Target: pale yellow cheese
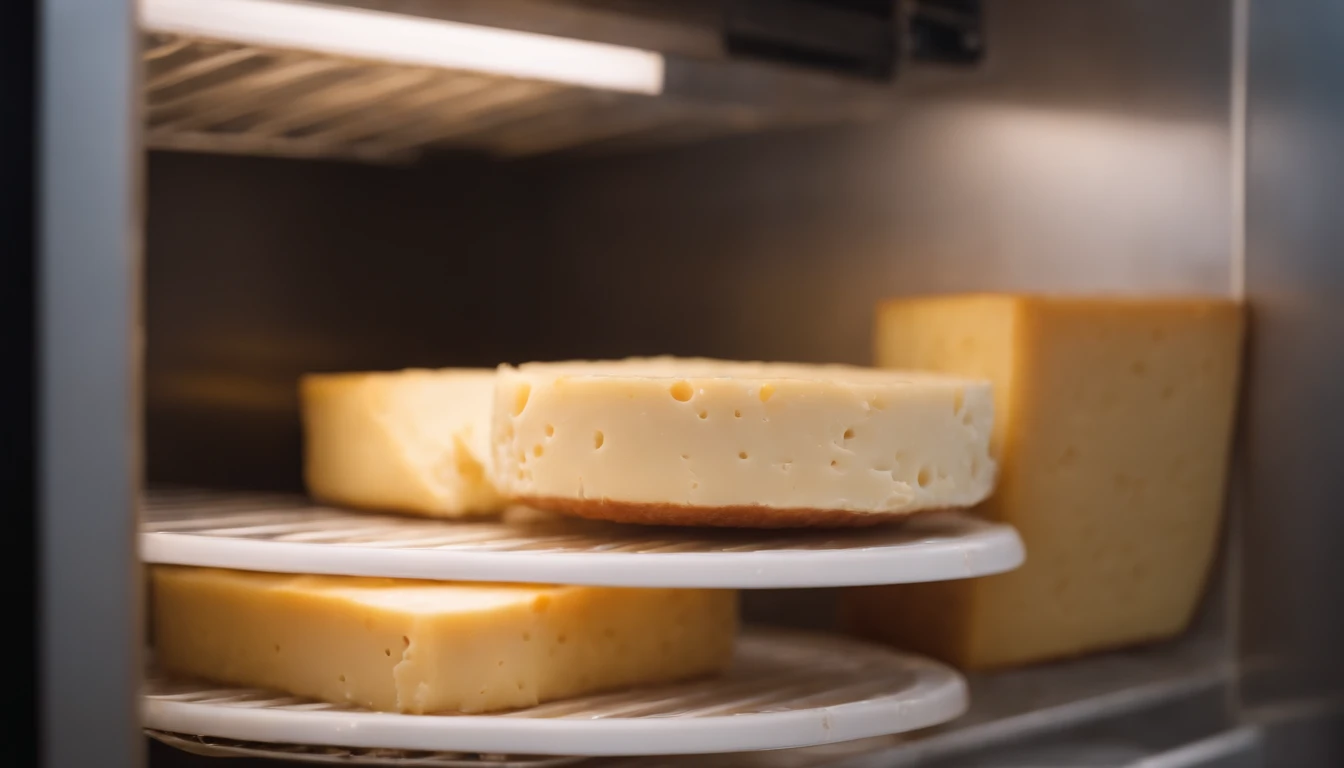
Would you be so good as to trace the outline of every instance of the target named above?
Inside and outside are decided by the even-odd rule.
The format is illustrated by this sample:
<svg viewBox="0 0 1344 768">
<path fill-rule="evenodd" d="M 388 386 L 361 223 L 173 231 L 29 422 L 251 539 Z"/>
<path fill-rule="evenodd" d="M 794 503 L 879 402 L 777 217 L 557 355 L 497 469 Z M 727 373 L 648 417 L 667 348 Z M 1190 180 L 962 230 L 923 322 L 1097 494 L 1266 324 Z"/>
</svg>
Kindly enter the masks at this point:
<svg viewBox="0 0 1344 768">
<path fill-rule="evenodd" d="M 617 361 L 532 364 L 499 368 L 494 425 L 496 484 L 509 495 L 528 498 L 706 509 L 759 508 L 766 517 L 770 509 L 837 510 L 864 515 L 902 515 L 924 509 L 973 505 L 993 489 L 995 466 L 988 453 L 993 406 L 988 382 L 925 373 L 886 371 L 855 367 L 735 362 L 698 359 L 653 358 Z"/>
<path fill-rule="evenodd" d="M 300 386 L 304 436 L 305 479 L 310 493 L 319 499 L 350 506 L 438 516 L 461 516 L 498 511 L 502 502 L 489 478 L 489 426 L 495 374 L 492 370 L 448 369 L 304 376 Z"/>
<path fill-rule="evenodd" d="M 852 590 L 842 600 L 844 621 L 851 629 L 972 668 L 1003 667 L 1171 637 L 1189 624 L 1208 577 L 1218 541 L 1236 397 L 1243 321 L 1240 307 L 1230 301 L 1169 299 L 1076 299 L 1010 296 L 961 296 L 897 301 L 881 306 L 877 318 L 876 357 L 879 366 L 925 368 L 993 380 L 995 401 L 994 452 L 1001 465 L 998 491 L 981 509 L 989 517 L 1016 525 L 1027 548 L 1026 564 L 1013 572 L 974 580 Z"/>
<path fill-rule="evenodd" d="M 446 711 L 475 713 L 530 706 L 545 701 L 623 687 L 692 678 L 721 672 L 729 662 L 736 628 L 736 592 L 724 590 L 649 589 L 561 586 L 489 585 L 343 577 L 303 576 L 161 566 L 153 567 L 153 622 L 156 659 L 169 672 L 237 685 L 266 688 L 338 703 L 352 703 L 372 709 L 419 714 Z"/>
</svg>

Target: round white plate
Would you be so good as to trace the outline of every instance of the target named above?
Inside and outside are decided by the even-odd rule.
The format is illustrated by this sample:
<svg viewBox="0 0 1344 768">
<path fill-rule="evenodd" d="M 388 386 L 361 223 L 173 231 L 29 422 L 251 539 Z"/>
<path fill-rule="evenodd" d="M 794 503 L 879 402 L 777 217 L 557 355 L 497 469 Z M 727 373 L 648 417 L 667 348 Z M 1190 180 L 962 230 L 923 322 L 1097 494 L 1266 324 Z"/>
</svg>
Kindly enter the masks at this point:
<svg viewBox="0 0 1344 768">
<path fill-rule="evenodd" d="M 373 712 L 256 690 L 223 688 L 206 683 L 176 682 L 150 673 L 143 702 L 143 724 L 147 729 L 258 742 L 366 748 L 545 755 L 647 755 L 731 752 L 810 746 L 903 732 L 936 725 L 958 717 L 968 706 L 966 683 L 957 672 L 933 661 L 838 637 L 790 632 L 748 631 L 741 637 L 733 667 L 723 678 L 566 700 L 500 715 L 408 715 Z"/>
<path fill-rule="evenodd" d="M 387 768 L 534 768 L 567 768 L 590 760 L 585 756 L 569 756 L 564 757 L 482 754 L 447 751 L 432 751 L 268 743 L 171 733 L 145 728 L 146 736 L 175 749 L 204 757 L 217 758 L 251 758 L 255 760 L 284 761 L 285 765 L 297 763 L 349 766 L 381 766 Z M 224 763 L 220 768 L 233 768 L 233 763 Z"/>
<path fill-rule="evenodd" d="M 318 506 L 300 497 L 181 492 L 151 494 L 142 515 L 141 554 L 145 562 L 280 572 L 451 580 L 577 584 L 614 586 L 753 589 L 854 586 L 962 579 L 1009 571 L 1024 562 L 1023 545 L 1014 528 L 955 513 L 921 514 L 899 525 L 853 530 L 787 531 L 698 529 L 628 526 L 541 515 L 529 510 L 515 510 L 505 518 L 473 522 L 371 514 Z"/>
</svg>

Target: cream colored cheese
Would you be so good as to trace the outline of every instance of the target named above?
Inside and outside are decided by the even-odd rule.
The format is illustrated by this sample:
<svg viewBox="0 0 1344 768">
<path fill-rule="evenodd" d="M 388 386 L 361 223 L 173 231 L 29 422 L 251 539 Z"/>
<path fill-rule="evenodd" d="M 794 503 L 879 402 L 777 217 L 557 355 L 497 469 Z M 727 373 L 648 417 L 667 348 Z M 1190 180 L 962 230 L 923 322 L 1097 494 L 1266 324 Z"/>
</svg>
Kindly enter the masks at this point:
<svg viewBox="0 0 1344 768">
<path fill-rule="evenodd" d="M 472 713 L 530 706 L 545 701 L 627 686 L 678 680 L 719 672 L 729 663 L 736 627 L 736 592 L 721 590 L 633 589 L 594 587 L 467 584 L 365 578 L 303 576 L 161 566 L 152 570 L 154 642 L 158 663 L 173 673 L 238 685 L 267 688 L 337 703 L 352 703 L 376 710 L 415 713 L 454 711 Z"/>
<path fill-rule="evenodd" d="M 489 479 L 489 426 L 495 371 L 448 369 L 304 376 L 300 388 L 305 441 L 305 477 L 310 493 L 320 499 L 351 506 L 439 516 L 460 516 L 498 511 L 502 502 Z"/>
<path fill-rule="evenodd" d="M 933 508 L 970 506 L 992 491 L 996 467 L 989 455 L 992 403 L 989 383 L 934 374 L 885 371 L 852 367 L 729 362 L 699 359 L 652 358 L 607 362 L 538 363 L 499 368 L 493 421 L 496 483 L 505 494 L 522 498 L 583 500 L 712 508 L 743 506 L 898 514 Z"/>
</svg>

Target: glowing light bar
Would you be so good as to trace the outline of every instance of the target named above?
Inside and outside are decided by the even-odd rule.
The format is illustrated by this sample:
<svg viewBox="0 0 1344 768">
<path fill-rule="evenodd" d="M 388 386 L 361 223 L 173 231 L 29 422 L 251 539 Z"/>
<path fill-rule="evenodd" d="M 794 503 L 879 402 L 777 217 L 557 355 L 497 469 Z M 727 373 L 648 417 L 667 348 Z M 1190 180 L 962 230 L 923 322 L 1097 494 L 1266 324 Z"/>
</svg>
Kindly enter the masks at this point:
<svg viewBox="0 0 1344 768">
<path fill-rule="evenodd" d="M 626 47 L 385 12 L 285 0 L 141 0 L 141 24 L 146 30 L 231 41 L 249 45 L 294 49 L 408 65 L 465 70 L 611 90 L 647 94 L 662 93 L 664 78 L 664 59 L 659 53 Z"/>
</svg>

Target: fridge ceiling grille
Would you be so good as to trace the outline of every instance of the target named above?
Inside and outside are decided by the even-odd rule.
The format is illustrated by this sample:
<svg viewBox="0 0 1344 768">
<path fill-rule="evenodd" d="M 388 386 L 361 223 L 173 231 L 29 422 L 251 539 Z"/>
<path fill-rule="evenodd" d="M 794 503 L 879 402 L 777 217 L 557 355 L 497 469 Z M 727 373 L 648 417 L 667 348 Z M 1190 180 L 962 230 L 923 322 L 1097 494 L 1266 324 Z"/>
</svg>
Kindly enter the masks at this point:
<svg viewBox="0 0 1344 768">
<path fill-rule="evenodd" d="M 766 130 L 853 120 L 852 110 L 791 107 L 781 103 L 758 105 L 721 99 L 701 100 L 666 94 L 658 96 L 611 91 L 465 71 L 365 61 L 308 52 L 275 49 L 161 33 L 145 35 L 145 138 L 150 149 L 307 158 L 333 158 L 380 163 L 409 162 L 433 147 L 453 147 L 507 157 L 535 156 L 568 151 L 602 152 L 674 144 Z"/>
</svg>

